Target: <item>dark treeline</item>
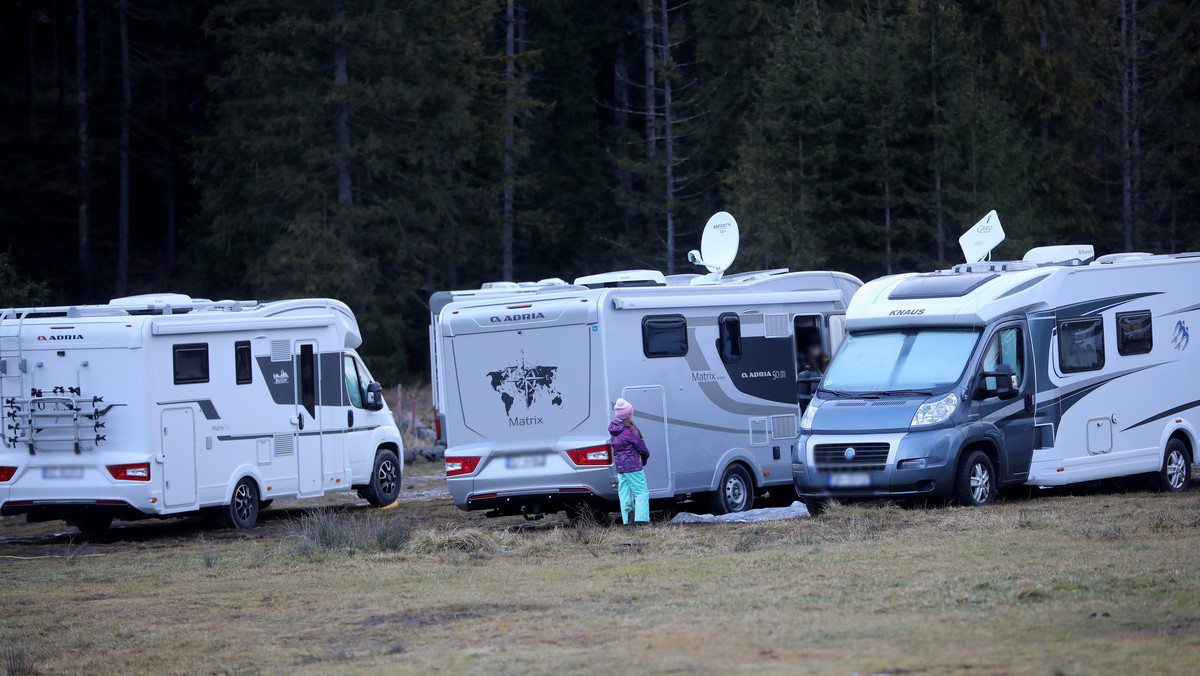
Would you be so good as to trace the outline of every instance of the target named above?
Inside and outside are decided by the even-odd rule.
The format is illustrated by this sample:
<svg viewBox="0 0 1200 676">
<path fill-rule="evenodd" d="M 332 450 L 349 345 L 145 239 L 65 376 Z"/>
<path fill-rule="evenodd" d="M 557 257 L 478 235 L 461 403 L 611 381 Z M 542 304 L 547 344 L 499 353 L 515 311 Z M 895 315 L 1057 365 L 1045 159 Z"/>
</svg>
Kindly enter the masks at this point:
<svg viewBox="0 0 1200 676">
<path fill-rule="evenodd" d="M 432 291 L 505 278 L 565 277 L 622 266 L 689 272 L 686 257 L 709 213 L 726 208 L 738 217 L 744 235 L 739 267 L 839 268 L 865 278 L 958 262 L 957 235 L 993 207 L 1010 235 L 1000 254 L 1014 256 L 1035 245 L 1088 241 L 1100 252 L 1200 250 L 1200 49 L 1198 3 L 1157 0 L 1003 0 L 999 2 L 690 0 L 229 0 L 14 0 L 0 4 L 0 218 L 4 301 L 100 302 L 119 294 L 172 290 L 209 298 L 329 295 L 346 299 L 359 314 L 376 374 L 388 380 L 421 370 L 426 355 L 425 300 Z"/>
</svg>

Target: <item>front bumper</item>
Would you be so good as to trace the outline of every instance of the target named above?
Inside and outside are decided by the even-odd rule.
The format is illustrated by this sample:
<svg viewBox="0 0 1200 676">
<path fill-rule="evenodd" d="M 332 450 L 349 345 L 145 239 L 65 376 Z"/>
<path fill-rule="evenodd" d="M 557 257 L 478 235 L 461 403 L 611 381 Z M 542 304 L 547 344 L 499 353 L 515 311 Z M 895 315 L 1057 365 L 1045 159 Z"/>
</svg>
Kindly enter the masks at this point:
<svg viewBox="0 0 1200 676">
<path fill-rule="evenodd" d="M 962 435 L 953 427 L 916 432 L 905 432 L 890 434 L 808 434 L 800 436 L 792 470 L 794 486 L 801 497 L 827 499 L 865 499 L 910 496 L 949 496 L 954 490 L 956 452 Z M 886 443 L 889 447 L 887 460 L 865 469 L 851 461 L 817 463 L 815 450 L 820 444 L 836 447 Z M 923 460 L 921 467 L 904 467 L 904 461 Z"/>
</svg>

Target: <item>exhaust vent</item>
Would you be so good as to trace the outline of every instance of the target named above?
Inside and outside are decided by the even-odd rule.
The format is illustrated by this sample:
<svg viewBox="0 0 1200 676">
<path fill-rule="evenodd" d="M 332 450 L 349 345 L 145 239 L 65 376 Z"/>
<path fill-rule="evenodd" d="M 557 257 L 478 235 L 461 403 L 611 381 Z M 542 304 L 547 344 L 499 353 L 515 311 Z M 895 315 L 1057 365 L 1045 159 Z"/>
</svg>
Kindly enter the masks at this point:
<svg viewBox="0 0 1200 676">
<path fill-rule="evenodd" d="M 291 360 L 291 345 L 289 340 L 271 340 L 271 362 L 286 362 Z"/>
<path fill-rule="evenodd" d="M 764 316 L 764 335 L 768 338 L 786 338 L 790 336 L 790 325 L 789 316 L 785 314 L 770 314 Z"/>
<path fill-rule="evenodd" d="M 278 434 L 274 436 L 274 454 L 276 457 L 285 456 L 290 456 L 294 454 L 294 449 L 295 437 L 290 434 Z"/>
<path fill-rule="evenodd" d="M 797 435 L 797 429 L 796 416 L 792 415 L 777 415 L 771 417 L 772 435 L 774 439 L 794 439 Z"/>
</svg>

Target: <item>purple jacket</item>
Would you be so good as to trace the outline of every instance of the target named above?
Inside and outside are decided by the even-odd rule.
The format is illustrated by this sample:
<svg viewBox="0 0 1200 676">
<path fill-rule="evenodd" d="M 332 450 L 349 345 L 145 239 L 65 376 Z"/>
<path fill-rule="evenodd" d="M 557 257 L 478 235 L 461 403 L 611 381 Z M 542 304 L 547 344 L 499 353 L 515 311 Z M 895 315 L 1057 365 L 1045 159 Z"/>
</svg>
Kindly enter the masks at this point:
<svg viewBox="0 0 1200 676">
<path fill-rule="evenodd" d="M 617 419 L 610 423 L 608 430 L 611 436 L 610 442 L 612 446 L 615 469 L 617 473 L 629 473 L 642 470 L 649 457 L 649 452 L 639 431 L 627 426 L 623 420 Z"/>
</svg>

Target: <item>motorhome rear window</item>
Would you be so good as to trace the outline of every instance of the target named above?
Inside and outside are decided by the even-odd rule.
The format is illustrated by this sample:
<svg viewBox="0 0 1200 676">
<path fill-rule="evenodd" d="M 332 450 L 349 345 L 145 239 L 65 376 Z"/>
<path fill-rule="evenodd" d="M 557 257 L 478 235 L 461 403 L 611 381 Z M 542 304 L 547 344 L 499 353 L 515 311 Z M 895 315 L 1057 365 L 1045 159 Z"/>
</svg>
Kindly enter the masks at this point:
<svg viewBox="0 0 1200 676">
<path fill-rule="evenodd" d="M 966 273 L 962 274 L 950 274 L 924 275 L 908 279 L 900 283 L 889 295 L 889 300 L 913 300 L 964 296 L 987 282 L 997 277 L 998 273 Z"/>
<path fill-rule="evenodd" d="M 1149 310 L 1116 314 L 1116 318 L 1118 330 L 1118 351 L 1120 355 L 1125 356 L 1150 353 L 1153 345 L 1152 328 L 1152 317 Z"/>
<path fill-rule="evenodd" d="M 681 315 L 658 315 L 644 317 L 642 322 L 643 347 L 645 356 L 651 358 L 676 357 L 685 356 L 688 350 L 687 331 L 686 319 Z"/>
<path fill-rule="evenodd" d="M 207 383 L 209 379 L 208 344 L 182 344 L 173 346 L 173 358 L 174 384 L 182 384 Z"/>
<path fill-rule="evenodd" d="M 240 385 L 253 383 L 251 344 L 250 341 L 237 341 L 235 344 L 235 367 L 236 383 Z"/>
<path fill-rule="evenodd" d="M 1073 373 L 1097 370 L 1103 368 L 1105 362 L 1103 328 L 1103 321 L 1101 317 L 1065 320 L 1059 323 L 1058 328 L 1059 356 L 1060 368 L 1063 373 Z"/>
<path fill-rule="evenodd" d="M 719 331 L 718 342 L 718 347 L 721 358 L 724 363 L 731 363 L 741 360 L 742 354 L 740 324 L 739 316 L 735 313 L 722 313 L 718 319 L 718 327 Z"/>
</svg>

